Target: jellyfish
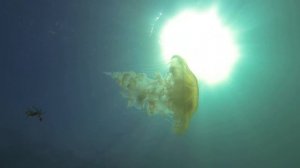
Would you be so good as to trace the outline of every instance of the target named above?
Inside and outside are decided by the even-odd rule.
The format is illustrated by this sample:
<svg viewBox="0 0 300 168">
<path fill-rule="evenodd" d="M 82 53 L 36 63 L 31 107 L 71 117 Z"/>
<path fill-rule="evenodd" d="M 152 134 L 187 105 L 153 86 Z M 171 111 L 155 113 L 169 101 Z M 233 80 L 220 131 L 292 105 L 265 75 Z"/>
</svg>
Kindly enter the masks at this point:
<svg viewBox="0 0 300 168">
<path fill-rule="evenodd" d="M 112 77 L 119 85 L 121 89 L 121 95 L 128 99 L 128 107 L 134 107 L 138 109 L 145 110 L 147 114 L 152 115 L 160 114 L 173 117 L 173 130 L 179 134 L 186 132 L 189 126 L 190 121 L 193 115 L 197 111 L 199 95 L 198 81 L 196 77 L 190 69 L 185 61 L 182 57 L 176 55 L 171 58 L 168 72 L 163 77 L 160 73 L 156 73 L 152 78 L 143 73 L 138 73 L 130 71 L 128 72 L 119 72 L 105 73 Z"/>
</svg>

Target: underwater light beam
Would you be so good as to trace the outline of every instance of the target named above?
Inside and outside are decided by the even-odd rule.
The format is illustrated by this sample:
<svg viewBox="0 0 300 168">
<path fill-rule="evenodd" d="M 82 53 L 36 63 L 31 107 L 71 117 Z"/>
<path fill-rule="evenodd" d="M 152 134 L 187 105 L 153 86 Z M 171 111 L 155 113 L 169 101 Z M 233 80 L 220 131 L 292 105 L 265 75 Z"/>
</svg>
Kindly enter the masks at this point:
<svg viewBox="0 0 300 168">
<path fill-rule="evenodd" d="M 168 21 L 160 32 L 160 44 L 165 61 L 168 62 L 173 55 L 181 55 L 186 61 L 190 68 L 195 74 L 197 78 L 209 84 L 215 84 L 227 79 L 234 65 L 237 61 L 239 54 L 239 52 L 234 40 L 233 32 L 223 24 L 219 16 L 215 7 L 205 11 L 189 10 L 185 10 Z"/>
</svg>

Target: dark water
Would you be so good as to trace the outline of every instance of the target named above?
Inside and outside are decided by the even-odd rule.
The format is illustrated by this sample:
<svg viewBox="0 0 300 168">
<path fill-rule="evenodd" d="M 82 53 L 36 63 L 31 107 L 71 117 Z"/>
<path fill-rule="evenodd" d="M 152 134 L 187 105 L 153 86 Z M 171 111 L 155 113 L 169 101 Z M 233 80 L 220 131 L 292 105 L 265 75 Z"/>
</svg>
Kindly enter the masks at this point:
<svg viewBox="0 0 300 168">
<path fill-rule="evenodd" d="M 153 72 L 161 68 L 158 38 L 158 30 L 165 20 L 184 7 L 189 6 L 208 7 L 212 1 L 183 0 L 171 1 L 98 0 L 72 1 L 62 0 L 58 1 L 48 0 L 1 0 L 0 5 L 0 44 L 0 164 L 1 168 L 61 168 L 138 167 L 170 167 L 174 168 L 219 167 L 299 167 L 300 136 L 299 132 L 300 114 L 300 77 L 300 54 L 299 49 L 300 37 L 299 2 L 294 0 L 266 0 L 262 1 L 230 0 L 216 1 L 225 22 L 239 31 L 239 43 L 241 51 L 241 57 L 233 73 L 228 81 L 215 87 L 211 87 L 200 82 L 200 106 L 192 121 L 188 132 L 183 136 L 177 136 L 171 132 L 171 120 L 157 116 L 151 117 L 140 111 L 126 107 L 126 101 L 120 96 L 119 89 L 115 82 L 101 73 L 108 71 L 124 71 L 133 70 L 143 72 Z M 42 122 L 35 118 L 26 118 L 25 113 L 26 109 L 33 105 L 40 107 L 45 113 Z M 150 29 L 160 12 L 164 12 L 161 18 L 156 24 L 153 34 L 149 36 Z"/>
</svg>

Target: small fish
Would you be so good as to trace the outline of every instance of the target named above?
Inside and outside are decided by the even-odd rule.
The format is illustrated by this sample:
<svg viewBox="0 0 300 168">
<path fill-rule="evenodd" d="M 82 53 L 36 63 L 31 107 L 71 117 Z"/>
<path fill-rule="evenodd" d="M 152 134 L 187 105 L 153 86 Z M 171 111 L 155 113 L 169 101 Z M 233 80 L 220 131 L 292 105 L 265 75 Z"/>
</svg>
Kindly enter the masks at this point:
<svg viewBox="0 0 300 168">
<path fill-rule="evenodd" d="M 29 117 L 37 117 L 41 122 L 43 119 L 42 117 L 43 113 L 44 112 L 40 111 L 42 110 L 35 107 L 32 107 L 30 108 L 25 112 L 28 118 Z"/>
</svg>

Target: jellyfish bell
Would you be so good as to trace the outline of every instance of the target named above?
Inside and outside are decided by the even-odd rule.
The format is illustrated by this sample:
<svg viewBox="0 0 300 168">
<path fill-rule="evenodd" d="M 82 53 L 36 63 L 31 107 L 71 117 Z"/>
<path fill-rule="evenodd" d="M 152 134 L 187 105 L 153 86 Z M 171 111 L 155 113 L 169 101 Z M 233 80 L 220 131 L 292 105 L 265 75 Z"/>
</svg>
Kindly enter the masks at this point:
<svg viewBox="0 0 300 168">
<path fill-rule="evenodd" d="M 189 124 L 193 114 L 197 111 L 199 95 L 198 81 L 193 72 L 189 68 L 185 61 L 182 57 L 176 55 L 171 58 L 169 69 L 164 78 L 159 72 L 153 78 L 144 73 L 128 72 L 119 72 L 105 73 L 117 81 L 122 91 L 122 96 L 128 99 L 128 107 L 134 107 L 138 109 L 143 109 L 150 115 L 160 114 L 165 115 L 171 115 L 174 121 L 173 124 L 174 131 L 179 134 L 185 132 L 189 126 Z"/>
<path fill-rule="evenodd" d="M 173 112 L 174 116 L 174 128 L 177 133 L 181 133 L 185 131 L 188 127 L 191 118 L 193 113 L 196 112 L 198 105 L 199 93 L 198 82 L 196 77 L 190 69 L 183 58 L 177 55 L 174 55 L 171 60 L 169 73 L 171 76 L 169 80 L 171 84 L 170 83 L 168 93 L 169 103 L 169 108 Z"/>
</svg>

